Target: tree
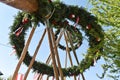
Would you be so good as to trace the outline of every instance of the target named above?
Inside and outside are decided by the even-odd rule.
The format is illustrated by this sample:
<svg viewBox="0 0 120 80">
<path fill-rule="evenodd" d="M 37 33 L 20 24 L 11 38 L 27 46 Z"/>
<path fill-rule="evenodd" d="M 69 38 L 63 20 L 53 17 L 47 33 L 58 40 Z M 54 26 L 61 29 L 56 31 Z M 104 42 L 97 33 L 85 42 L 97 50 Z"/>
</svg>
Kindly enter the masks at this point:
<svg viewBox="0 0 120 80">
<path fill-rule="evenodd" d="M 96 15 L 102 25 L 105 24 L 106 25 L 112 26 L 116 27 L 114 26 L 119 27 L 120 25 L 120 7 L 119 3 L 120 5 L 120 0 L 90 0 L 91 4 L 92 2 L 93 8 L 91 10 L 94 15 Z"/>
<path fill-rule="evenodd" d="M 105 74 L 106 75 L 114 79 L 114 80 L 118 80 L 118 79 L 120 75 L 120 60 L 119 62 L 120 56 L 120 46 L 119 48 L 120 44 L 119 45 L 120 41 L 120 29 L 115 27 L 111 29 L 110 29 L 105 32 L 105 43 L 103 48 L 104 50 L 102 57 L 104 58 L 105 62 L 105 64 L 104 62 L 102 66 L 104 70 L 104 72 L 101 78 L 104 78 Z"/>
<path fill-rule="evenodd" d="M 119 48 L 120 44 L 119 45 L 120 41 L 120 28 L 119 30 L 120 24 L 120 0 L 90 0 L 90 2 L 91 2 L 93 6 L 91 10 L 93 14 L 97 16 L 100 24 L 103 25 L 107 25 L 108 27 L 108 29 L 105 28 L 107 27 L 104 27 L 105 31 L 105 43 L 103 49 L 104 47 L 104 54 L 103 56 L 106 62 L 103 67 L 104 71 L 103 78 L 105 74 L 108 71 L 110 71 L 110 73 L 114 73 L 109 75 L 108 73 L 109 77 L 110 77 L 117 80 L 117 79 L 120 75 L 119 76 L 120 72 L 120 63 L 119 58 L 120 60 L 120 46 Z"/>
</svg>

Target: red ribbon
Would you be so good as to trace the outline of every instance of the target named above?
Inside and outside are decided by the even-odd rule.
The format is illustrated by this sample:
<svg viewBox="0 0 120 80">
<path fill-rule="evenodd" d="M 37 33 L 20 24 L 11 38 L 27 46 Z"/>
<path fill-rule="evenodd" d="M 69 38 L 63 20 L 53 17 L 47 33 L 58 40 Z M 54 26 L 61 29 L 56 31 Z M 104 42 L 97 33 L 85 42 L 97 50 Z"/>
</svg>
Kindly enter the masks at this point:
<svg viewBox="0 0 120 80">
<path fill-rule="evenodd" d="M 23 80 L 24 76 L 24 74 L 17 74 L 16 79 L 17 80 Z"/>
<path fill-rule="evenodd" d="M 78 17 L 77 16 L 76 22 L 74 27 L 76 28 L 76 27 L 79 22 L 80 18 Z"/>
<path fill-rule="evenodd" d="M 23 29 L 23 27 L 20 27 L 14 32 L 17 37 L 22 33 Z"/>
<path fill-rule="evenodd" d="M 16 52 L 15 48 L 10 54 L 10 56 L 11 56 L 16 53 Z"/>
</svg>

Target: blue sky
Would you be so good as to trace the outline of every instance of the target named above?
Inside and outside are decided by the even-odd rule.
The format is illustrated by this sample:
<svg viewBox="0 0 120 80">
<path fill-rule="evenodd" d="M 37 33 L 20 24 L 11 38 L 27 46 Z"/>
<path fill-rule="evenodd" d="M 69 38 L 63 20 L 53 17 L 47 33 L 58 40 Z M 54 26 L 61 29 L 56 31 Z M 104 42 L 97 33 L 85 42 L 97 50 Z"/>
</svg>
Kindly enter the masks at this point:
<svg viewBox="0 0 120 80">
<path fill-rule="evenodd" d="M 14 15 L 17 14 L 17 13 L 19 10 L 3 4 L 4 3 L 0 3 L 0 70 L 4 75 L 0 77 L 8 78 L 7 77 L 11 75 L 12 75 L 16 67 L 18 60 L 16 56 L 14 55 L 10 56 L 10 54 L 13 50 L 10 44 L 9 43 L 9 35 L 10 29 L 9 31 L 9 26 L 12 25 L 14 19 Z M 86 70 L 85 75 L 86 80 L 100 80 L 97 76 L 96 78 L 96 73 L 99 74 L 101 74 L 102 70 L 102 68 L 100 67 L 103 61 L 101 60 L 99 61 L 98 61 L 95 67 L 92 67 L 88 70 Z M 49 49 L 48 51 L 44 50 L 44 49 L 49 47 L 45 47 L 49 45 L 48 44 L 47 42 L 46 44 L 47 38 L 46 36 L 43 42 L 42 46 L 40 50 L 40 55 L 37 56 L 37 60 L 42 60 L 43 62 L 46 58 L 46 55 L 48 54 L 41 54 L 44 53 L 49 53 Z M 44 28 L 39 27 L 41 28 L 37 28 L 37 30 L 35 32 L 34 39 L 33 39 L 29 49 L 31 53 L 33 53 L 35 48 L 35 47 L 32 46 L 37 44 L 36 38 L 37 39 L 39 39 L 40 36 L 38 35 L 41 35 L 44 29 Z M 64 0 L 65 3 L 73 5 L 85 6 L 87 5 L 86 0 Z M 24 74 L 26 72 L 27 68 L 23 63 L 22 66 L 19 71 L 19 73 L 23 73 Z M 33 76 L 32 71 L 31 69 L 30 75 L 29 75 L 27 80 L 32 80 Z M 85 51 L 87 51 L 82 49 L 87 49 L 87 44 L 85 41 L 85 45 L 80 49 L 85 52 Z M 67 78 L 67 80 L 72 80 L 72 78 Z M 107 78 L 108 79 L 101 79 L 104 80 L 111 80 Z M 29 36 L 26 36 L 26 40 L 27 38 Z M 82 58 L 82 55 L 78 56 L 80 57 L 81 56 Z M 28 33 L 29 35 L 29 30 Z"/>
</svg>

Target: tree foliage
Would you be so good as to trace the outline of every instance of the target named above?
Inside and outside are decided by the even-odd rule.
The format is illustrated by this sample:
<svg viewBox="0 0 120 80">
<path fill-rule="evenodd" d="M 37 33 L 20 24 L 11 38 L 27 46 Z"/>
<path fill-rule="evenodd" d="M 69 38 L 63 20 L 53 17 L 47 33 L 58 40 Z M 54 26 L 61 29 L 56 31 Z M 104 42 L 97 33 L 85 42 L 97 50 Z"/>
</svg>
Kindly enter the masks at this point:
<svg viewBox="0 0 120 80">
<path fill-rule="evenodd" d="M 120 25 L 120 0 L 90 0 L 91 4 L 92 2 L 93 8 L 91 9 L 93 13 L 97 16 L 101 24 L 103 24 L 103 23 L 107 25 L 119 27 Z"/>
<path fill-rule="evenodd" d="M 113 79 L 117 80 L 118 77 L 119 79 L 120 73 L 120 43 L 119 45 L 120 41 L 120 29 L 115 27 L 111 29 L 106 31 L 105 36 L 105 43 L 103 49 L 104 47 L 104 55 L 103 56 L 106 62 L 104 68 L 103 66 L 104 71 L 106 67 L 107 68 L 109 69 L 106 69 L 110 71 L 108 72 L 113 74 L 111 76 L 109 73 L 109 77 L 113 78 Z"/>
<path fill-rule="evenodd" d="M 120 75 L 120 28 L 119 30 L 120 24 L 120 0 L 90 0 L 90 2 L 91 2 L 93 6 L 91 10 L 93 14 L 97 16 L 98 19 L 100 24 L 102 25 L 106 25 L 110 28 L 108 29 L 105 28 L 105 43 L 103 49 L 104 47 L 104 55 L 102 55 L 104 58 L 106 63 L 102 66 L 104 70 L 104 72 L 101 78 L 103 78 L 106 73 L 108 72 L 108 76 L 114 79 L 114 80 L 118 80 L 118 79 Z"/>
</svg>

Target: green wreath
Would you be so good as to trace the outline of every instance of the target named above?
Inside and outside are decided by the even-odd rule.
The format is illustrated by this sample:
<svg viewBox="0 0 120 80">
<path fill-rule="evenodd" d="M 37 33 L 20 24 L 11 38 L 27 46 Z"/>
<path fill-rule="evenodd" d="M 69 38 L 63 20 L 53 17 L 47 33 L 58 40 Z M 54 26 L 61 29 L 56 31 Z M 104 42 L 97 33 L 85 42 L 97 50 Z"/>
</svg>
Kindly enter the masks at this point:
<svg viewBox="0 0 120 80">
<path fill-rule="evenodd" d="M 88 12 L 82 8 L 80 8 L 76 6 L 69 6 L 62 3 L 52 2 L 51 2 L 44 0 L 38 0 L 40 8 L 41 9 L 34 13 L 19 12 L 17 16 L 16 15 L 13 25 L 9 28 L 11 28 L 10 37 L 10 41 L 11 45 L 15 46 L 15 47 L 17 54 L 18 58 L 20 58 L 21 54 L 22 51 L 25 44 L 25 36 L 26 32 L 31 26 L 34 23 L 38 25 L 40 21 L 40 23 L 44 24 L 44 20 L 47 18 L 45 18 L 48 13 L 53 11 L 53 7 L 55 9 L 54 13 L 50 19 L 49 19 L 51 27 L 56 29 L 59 30 L 62 28 L 69 30 L 69 26 L 70 26 L 68 22 L 67 23 L 67 29 L 66 26 L 66 21 L 69 20 L 75 23 L 76 23 L 76 19 L 80 18 L 79 19 L 77 23 L 79 26 L 79 28 L 77 26 L 77 29 L 79 29 L 83 30 L 88 38 L 89 46 L 88 52 L 85 57 L 79 64 L 79 65 L 71 67 L 66 68 L 62 68 L 63 74 L 64 76 L 68 76 L 77 75 L 83 72 L 91 66 L 93 66 L 94 62 L 94 59 L 98 60 L 100 57 L 103 50 L 102 48 L 104 40 L 104 34 L 102 29 L 100 25 L 97 24 L 97 19 L 92 15 Z M 42 74 L 46 74 L 50 76 L 54 76 L 54 74 L 53 67 L 45 64 L 46 63 L 38 62 L 40 61 L 35 61 L 32 67 L 34 71 L 38 71 L 37 72 Z M 32 58 L 33 57 L 29 55 L 29 51 L 28 51 L 25 57 L 24 62 L 28 67 L 30 63 L 30 62 Z M 21 29 L 23 29 L 22 30 L 19 36 L 15 36 L 17 35 L 13 33 L 15 33 Z M 81 36 L 81 34 L 79 34 L 73 30 L 75 32 L 73 33 Z M 25 26 L 21 28 L 20 26 Z M 80 39 L 82 40 L 82 36 Z M 75 42 L 79 42 L 79 39 L 78 41 Z M 44 2 L 44 6 L 43 4 Z"/>
</svg>

